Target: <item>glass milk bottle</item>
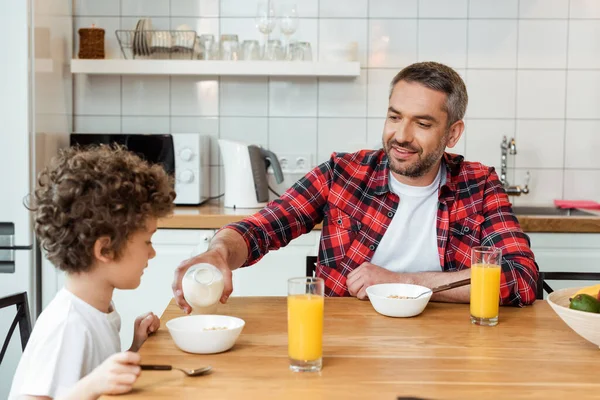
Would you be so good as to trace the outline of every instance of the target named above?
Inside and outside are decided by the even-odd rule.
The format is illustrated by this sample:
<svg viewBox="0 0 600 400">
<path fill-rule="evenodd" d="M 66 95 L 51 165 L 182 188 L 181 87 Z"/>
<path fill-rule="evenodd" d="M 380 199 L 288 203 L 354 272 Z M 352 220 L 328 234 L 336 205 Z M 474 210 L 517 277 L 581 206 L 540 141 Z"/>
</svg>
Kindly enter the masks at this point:
<svg viewBox="0 0 600 400">
<path fill-rule="evenodd" d="M 224 288 L 224 282 L 222 273 L 217 268 L 210 264 L 204 263 L 200 263 L 189 268 L 183 278 L 182 284 L 183 294 L 185 299 L 192 308 L 192 314 L 213 314 L 215 313 Z"/>
</svg>

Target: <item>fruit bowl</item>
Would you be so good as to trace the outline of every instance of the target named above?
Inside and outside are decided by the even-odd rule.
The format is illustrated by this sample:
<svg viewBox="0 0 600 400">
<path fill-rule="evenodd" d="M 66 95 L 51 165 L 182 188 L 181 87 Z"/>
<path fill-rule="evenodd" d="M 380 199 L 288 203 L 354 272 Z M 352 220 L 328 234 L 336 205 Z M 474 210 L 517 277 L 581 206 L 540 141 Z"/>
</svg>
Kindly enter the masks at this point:
<svg viewBox="0 0 600 400">
<path fill-rule="evenodd" d="M 552 293 L 548 296 L 547 300 L 551 307 L 566 324 L 579 335 L 595 345 L 600 347 L 600 314 L 575 310 L 569 308 L 570 300 L 581 288 L 568 288 L 566 289 L 558 290 Z"/>
</svg>

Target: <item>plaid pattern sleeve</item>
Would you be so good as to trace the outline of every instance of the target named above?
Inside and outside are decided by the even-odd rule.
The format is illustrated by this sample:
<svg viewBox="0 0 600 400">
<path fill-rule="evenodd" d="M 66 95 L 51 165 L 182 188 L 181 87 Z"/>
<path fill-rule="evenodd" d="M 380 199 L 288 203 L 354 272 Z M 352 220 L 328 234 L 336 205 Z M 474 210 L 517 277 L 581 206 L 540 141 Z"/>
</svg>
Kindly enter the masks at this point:
<svg viewBox="0 0 600 400">
<path fill-rule="evenodd" d="M 332 174 L 332 161 L 330 160 L 318 166 L 298 181 L 279 198 L 272 201 L 260 211 L 242 221 L 230 224 L 221 229 L 233 229 L 243 236 L 249 251 L 248 258 L 243 266 L 248 266 L 256 263 L 269 251 L 284 247 L 292 240 L 312 230 L 314 226 L 323 220 L 323 209 L 327 201 Z"/>
<path fill-rule="evenodd" d="M 522 306 L 531 304 L 535 301 L 538 276 L 538 268 L 531 250 L 529 238 L 521 229 L 517 219 L 512 211 L 511 204 L 494 169 L 490 167 L 490 172 L 484 190 L 483 212 L 484 220 L 481 225 L 482 233 L 482 245 L 493 246 L 502 249 L 502 267 L 500 299 L 502 305 Z"/>
</svg>

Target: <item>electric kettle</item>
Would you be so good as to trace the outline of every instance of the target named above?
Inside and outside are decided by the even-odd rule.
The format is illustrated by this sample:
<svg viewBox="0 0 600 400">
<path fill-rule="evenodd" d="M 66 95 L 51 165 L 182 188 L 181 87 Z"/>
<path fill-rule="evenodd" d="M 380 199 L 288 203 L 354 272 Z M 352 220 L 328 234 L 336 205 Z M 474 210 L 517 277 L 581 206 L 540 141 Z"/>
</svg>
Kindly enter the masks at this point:
<svg viewBox="0 0 600 400">
<path fill-rule="evenodd" d="M 225 177 L 224 206 L 230 208 L 263 208 L 269 200 L 269 187 L 267 173 L 268 166 L 272 166 L 277 184 L 283 182 L 283 173 L 277 157 L 274 153 L 259 146 L 232 141 L 220 139 L 219 144 L 224 164 Z"/>
</svg>

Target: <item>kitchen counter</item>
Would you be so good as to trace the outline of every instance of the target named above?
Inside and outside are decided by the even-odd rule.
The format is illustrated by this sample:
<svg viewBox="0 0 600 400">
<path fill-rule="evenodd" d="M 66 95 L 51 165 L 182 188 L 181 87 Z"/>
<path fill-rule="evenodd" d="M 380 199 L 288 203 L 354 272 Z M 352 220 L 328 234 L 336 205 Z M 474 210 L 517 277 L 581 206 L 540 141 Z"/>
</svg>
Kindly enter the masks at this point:
<svg viewBox="0 0 600 400">
<path fill-rule="evenodd" d="M 179 229 L 218 229 L 227 224 L 241 220 L 260 209 L 232 209 L 224 207 L 222 201 L 215 200 L 197 207 L 177 206 L 173 216 L 159 220 L 158 228 Z M 526 232 L 567 233 L 600 233 L 600 213 L 594 212 L 589 216 L 532 215 L 517 215 L 522 228 Z M 315 229 L 321 229 L 320 223 Z"/>
</svg>

